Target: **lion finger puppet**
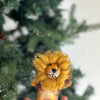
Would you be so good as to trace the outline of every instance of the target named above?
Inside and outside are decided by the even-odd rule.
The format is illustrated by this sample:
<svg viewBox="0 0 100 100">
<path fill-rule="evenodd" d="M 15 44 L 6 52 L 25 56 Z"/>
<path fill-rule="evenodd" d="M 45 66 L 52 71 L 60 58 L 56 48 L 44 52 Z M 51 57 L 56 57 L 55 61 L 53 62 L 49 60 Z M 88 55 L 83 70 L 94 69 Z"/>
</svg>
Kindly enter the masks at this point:
<svg viewBox="0 0 100 100">
<path fill-rule="evenodd" d="M 70 61 L 67 54 L 65 54 L 59 51 L 54 52 L 48 51 L 43 54 L 37 54 L 37 55 L 33 61 L 34 66 L 36 69 L 36 76 L 34 80 L 33 80 L 31 84 L 32 86 L 36 86 L 38 88 L 37 99 L 38 100 L 57 100 L 58 94 L 59 94 L 59 90 L 64 89 L 62 88 L 66 88 L 70 86 L 71 86 L 71 81 L 72 75 L 70 71 L 70 66 L 69 68 Z"/>
</svg>

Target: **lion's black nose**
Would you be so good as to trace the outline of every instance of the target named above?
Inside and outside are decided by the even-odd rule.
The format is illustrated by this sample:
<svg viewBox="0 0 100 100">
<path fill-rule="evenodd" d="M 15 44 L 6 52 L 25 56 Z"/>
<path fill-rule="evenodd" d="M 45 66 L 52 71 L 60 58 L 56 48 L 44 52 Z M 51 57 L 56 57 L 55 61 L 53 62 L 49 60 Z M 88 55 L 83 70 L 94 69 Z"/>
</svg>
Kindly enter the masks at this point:
<svg viewBox="0 0 100 100">
<path fill-rule="evenodd" d="M 52 70 L 54 74 L 57 70 L 56 69 L 52 69 Z"/>
</svg>

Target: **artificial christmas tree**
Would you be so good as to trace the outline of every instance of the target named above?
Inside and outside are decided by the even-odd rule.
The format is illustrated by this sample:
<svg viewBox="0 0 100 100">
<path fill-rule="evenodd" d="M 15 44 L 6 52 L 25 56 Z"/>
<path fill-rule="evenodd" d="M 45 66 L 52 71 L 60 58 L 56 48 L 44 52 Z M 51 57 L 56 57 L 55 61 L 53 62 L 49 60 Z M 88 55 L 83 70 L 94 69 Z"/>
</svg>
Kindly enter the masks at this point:
<svg viewBox="0 0 100 100">
<path fill-rule="evenodd" d="M 6 34 L 1 33 L 0 34 L 0 40 L 6 40 L 7 39 L 5 35 Z"/>
<path fill-rule="evenodd" d="M 100 28 L 100 24 L 91 25 L 87 25 L 85 20 L 81 23 L 78 23 L 78 22 L 74 16 L 75 6 L 75 5 L 72 6 L 70 11 L 69 22 L 69 23 L 64 30 L 61 26 L 65 23 L 62 20 L 61 9 L 58 8 L 58 6 L 62 0 L 3 0 L 1 1 L 0 2 L 0 31 L 1 33 L 5 33 L 7 40 L 6 42 L 5 38 L 2 40 L 0 40 L 0 100 L 13 100 L 13 98 L 16 98 L 16 100 L 24 100 L 25 97 L 28 97 L 34 100 L 36 99 L 37 90 L 36 88 L 31 86 L 30 84 L 32 80 L 35 76 L 35 69 L 32 65 L 32 62 L 34 58 L 37 53 L 43 53 L 48 50 L 54 51 L 56 50 L 60 50 L 60 45 L 65 42 L 68 43 L 74 41 L 71 39 L 78 37 L 79 32 L 84 32 Z M 89 96 L 93 93 L 93 88 L 90 86 L 88 87 L 82 96 L 77 95 L 75 91 L 75 86 L 77 85 L 78 79 L 83 77 L 83 75 L 79 69 L 74 69 L 74 67 L 70 67 L 73 69 L 71 71 L 73 75 L 72 83 L 73 83 L 71 87 L 66 90 L 66 89 L 61 91 L 60 98 L 64 95 L 68 97 L 69 100 L 87 100 Z M 7 16 L 11 18 L 19 23 L 16 29 L 14 29 L 10 31 L 5 31 L 3 27 L 4 22 L 5 24 L 4 16 Z M 17 30 L 18 34 L 21 34 L 13 41 L 9 41 L 11 40 L 10 35 L 13 39 Z M 24 91 L 19 91 L 18 87 L 19 85 L 23 85 L 25 87 Z M 27 30 L 27 34 L 23 31 L 23 27 Z"/>
</svg>

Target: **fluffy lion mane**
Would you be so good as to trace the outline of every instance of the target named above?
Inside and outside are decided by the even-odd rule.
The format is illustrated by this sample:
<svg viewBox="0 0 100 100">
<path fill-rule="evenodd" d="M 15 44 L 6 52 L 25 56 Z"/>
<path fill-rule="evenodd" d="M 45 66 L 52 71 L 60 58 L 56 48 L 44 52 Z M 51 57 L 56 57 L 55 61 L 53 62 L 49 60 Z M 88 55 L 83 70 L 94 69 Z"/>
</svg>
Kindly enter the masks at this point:
<svg viewBox="0 0 100 100">
<path fill-rule="evenodd" d="M 54 90 L 66 88 L 70 86 L 71 86 L 71 82 L 72 74 L 71 74 L 69 65 L 71 61 L 69 59 L 68 55 L 63 53 L 59 51 L 51 52 L 52 51 L 48 51 L 43 54 L 36 54 L 38 55 L 34 57 L 36 58 L 33 60 L 33 66 L 35 67 L 36 71 L 36 76 L 34 80 L 32 81 L 31 85 L 34 86 L 39 83 L 43 89 L 50 90 Z M 58 73 L 57 75 L 59 76 L 55 77 L 54 78 L 49 76 L 49 71 L 53 69 L 56 69 Z"/>
</svg>

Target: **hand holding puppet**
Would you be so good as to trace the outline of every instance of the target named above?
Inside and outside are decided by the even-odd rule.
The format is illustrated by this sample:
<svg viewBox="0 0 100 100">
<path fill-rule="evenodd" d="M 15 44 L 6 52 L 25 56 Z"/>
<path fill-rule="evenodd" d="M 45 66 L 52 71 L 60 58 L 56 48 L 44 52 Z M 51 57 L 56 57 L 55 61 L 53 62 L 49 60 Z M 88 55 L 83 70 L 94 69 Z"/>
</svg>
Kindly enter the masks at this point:
<svg viewBox="0 0 100 100">
<path fill-rule="evenodd" d="M 34 66 L 36 69 L 36 76 L 34 80 L 33 80 L 31 84 L 32 86 L 36 86 L 38 88 L 37 99 L 38 100 L 57 100 L 58 95 L 60 90 L 68 87 L 71 86 L 71 81 L 72 75 L 70 71 L 70 66 L 69 68 L 70 61 L 67 54 L 65 54 L 59 51 L 51 52 L 52 51 L 48 51 L 43 54 L 37 54 L 37 55 L 33 61 Z"/>
</svg>

